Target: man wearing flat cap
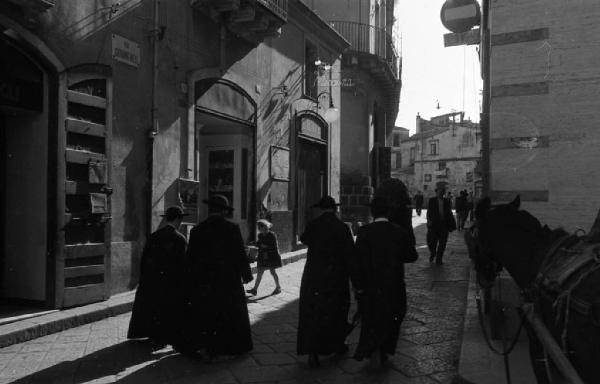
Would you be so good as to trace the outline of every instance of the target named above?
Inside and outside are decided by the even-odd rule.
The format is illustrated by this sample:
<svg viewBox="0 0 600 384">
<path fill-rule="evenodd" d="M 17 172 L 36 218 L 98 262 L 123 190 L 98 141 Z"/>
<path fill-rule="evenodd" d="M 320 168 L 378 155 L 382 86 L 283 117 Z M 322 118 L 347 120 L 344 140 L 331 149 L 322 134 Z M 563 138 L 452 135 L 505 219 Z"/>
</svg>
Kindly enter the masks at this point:
<svg viewBox="0 0 600 384">
<path fill-rule="evenodd" d="M 345 339 L 349 331 L 348 314 L 350 303 L 349 283 L 354 246 L 353 237 L 348 227 L 336 216 L 337 204 L 331 196 L 325 196 L 313 207 L 318 207 L 323 212 L 320 216 L 309 223 L 300 238 L 301 242 L 308 246 L 307 258 L 301 282 L 299 305 L 299 320 L 297 342 L 297 355 L 309 354 L 309 366 L 319 366 L 319 355 L 324 355 L 347 352 Z"/>
<path fill-rule="evenodd" d="M 144 248 L 141 260 L 141 270 L 139 284 L 137 289 L 128 331 L 128 339 L 149 338 L 153 348 L 158 349 L 171 343 L 175 322 L 175 303 L 180 294 L 181 287 L 180 282 L 183 275 L 186 246 L 185 236 L 178 231 L 183 218 L 186 215 L 179 206 L 168 207 L 164 215 L 165 225 L 149 236 Z"/>
<path fill-rule="evenodd" d="M 442 264 L 443 255 L 445 250 L 449 234 L 456 229 L 456 224 L 451 207 L 451 200 L 444 198 L 445 188 L 445 183 L 439 182 L 436 186 L 436 197 L 429 199 L 427 214 L 427 242 L 430 253 L 430 262 L 436 261 L 436 264 Z"/>
<path fill-rule="evenodd" d="M 174 346 L 176 350 L 186 353 L 192 353 L 203 350 L 210 358 L 222 355 L 238 355 L 249 351 L 253 348 L 247 304 L 243 284 L 253 280 L 242 236 L 239 226 L 225 219 L 233 210 L 225 196 L 217 194 L 202 202 L 208 205 L 209 216 L 191 230 L 187 255 L 188 263 L 186 285 L 187 298 L 182 316 L 184 319 L 179 342 Z"/>
<path fill-rule="evenodd" d="M 379 196 L 374 198 L 369 206 L 373 217 L 375 221 L 358 229 L 356 244 L 357 260 L 355 282 L 355 288 L 360 304 L 361 328 L 359 342 L 354 358 L 360 361 L 364 358 L 370 358 L 374 368 L 379 368 L 387 356 L 395 353 L 401 323 L 406 313 L 407 307 L 406 289 L 404 279 L 404 263 L 417 261 L 418 256 L 414 243 L 408 230 L 402 226 L 392 222 L 387 218 L 392 208 L 387 198 Z"/>
</svg>

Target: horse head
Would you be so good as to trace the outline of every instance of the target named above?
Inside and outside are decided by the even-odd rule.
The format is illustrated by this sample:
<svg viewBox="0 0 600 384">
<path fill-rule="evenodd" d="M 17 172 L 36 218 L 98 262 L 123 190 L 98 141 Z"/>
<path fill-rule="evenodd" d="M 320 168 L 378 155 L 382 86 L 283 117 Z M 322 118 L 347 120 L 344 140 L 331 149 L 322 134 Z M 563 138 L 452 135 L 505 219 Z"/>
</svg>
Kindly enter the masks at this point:
<svg viewBox="0 0 600 384">
<path fill-rule="evenodd" d="M 483 198 L 477 205 L 475 209 L 476 222 L 469 235 L 472 239 L 466 239 L 469 248 L 470 256 L 474 261 L 475 267 L 481 284 L 485 286 L 491 284 L 504 265 L 520 287 L 526 286 L 535 274 L 537 265 L 533 262 L 539 253 L 539 248 L 545 246 L 544 240 L 549 232 L 548 227 L 543 227 L 535 217 L 524 210 L 520 210 L 520 196 L 517 196 L 514 200 L 507 204 L 492 205 L 490 198 Z"/>
</svg>

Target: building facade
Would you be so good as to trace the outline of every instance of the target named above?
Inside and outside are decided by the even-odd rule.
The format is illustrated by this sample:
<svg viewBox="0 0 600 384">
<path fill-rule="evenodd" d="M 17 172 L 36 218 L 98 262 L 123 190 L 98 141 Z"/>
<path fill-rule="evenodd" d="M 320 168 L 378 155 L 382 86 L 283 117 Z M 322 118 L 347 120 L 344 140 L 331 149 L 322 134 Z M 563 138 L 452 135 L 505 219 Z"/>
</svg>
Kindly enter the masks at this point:
<svg viewBox="0 0 600 384">
<path fill-rule="evenodd" d="M 584 1 L 574 4 L 558 0 L 541 1 L 527 0 L 518 2 L 492 1 L 490 7 L 491 44 L 490 75 L 491 91 L 490 114 L 490 195 L 495 202 L 506 202 L 520 194 L 522 206 L 551 227 L 561 226 L 570 231 L 580 228 L 589 229 L 600 207 L 600 176 L 598 143 L 600 139 L 597 123 L 600 119 L 600 101 L 597 96 L 600 91 L 600 68 L 597 64 L 600 59 L 600 4 L 593 1 Z"/>
<path fill-rule="evenodd" d="M 369 215 L 369 210 L 365 205 L 369 202 L 375 187 L 383 180 L 390 177 L 392 157 L 389 145 L 398 111 L 401 86 L 401 58 L 397 51 L 393 32 L 394 28 L 394 7 L 398 0 L 365 0 L 357 1 L 335 0 L 322 1 L 314 0 L 304 0 L 305 3 L 326 20 L 350 43 L 350 47 L 343 53 L 341 71 L 337 76 L 342 86 L 341 109 L 342 144 L 341 163 L 341 210 L 343 219 L 349 222 L 366 221 Z"/>
<path fill-rule="evenodd" d="M 207 214 L 201 201 L 216 192 L 227 196 L 235 209 L 230 219 L 239 224 L 247 240 L 253 240 L 256 218 L 267 217 L 274 222 L 283 252 L 297 247 L 297 237 L 313 214 L 310 206 L 326 193 L 340 198 L 340 121 L 331 116 L 329 105 L 340 105 L 341 85 L 322 82 L 341 69 L 341 53 L 349 43 L 299 0 L 221 1 L 154 0 L 57 2 L 46 0 L 11 0 L 0 4 L 1 95 L 0 100 L 0 131 L 2 135 L 2 261 L 1 297 L 60 308 L 101 300 L 137 285 L 140 254 L 147 234 L 162 225 L 160 214 L 170 205 L 181 205 L 191 214 L 184 231 Z M 314 67 L 313 55 L 331 63 L 328 68 Z"/>
<path fill-rule="evenodd" d="M 458 112 L 434 117 L 429 120 L 424 119 L 418 115 L 416 119 L 416 134 L 401 142 L 401 167 L 392 172 L 392 176 L 401 180 L 408 186 L 409 192 L 413 195 L 419 190 L 423 192 L 425 196 L 433 196 L 437 182 L 446 182 L 447 190 L 457 196 L 461 190 L 471 191 L 478 197 L 481 193 L 481 180 L 478 167 L 481 157 L 481 138 L 479 124 L 464 119 L 464 113 Z"/>
</svg>

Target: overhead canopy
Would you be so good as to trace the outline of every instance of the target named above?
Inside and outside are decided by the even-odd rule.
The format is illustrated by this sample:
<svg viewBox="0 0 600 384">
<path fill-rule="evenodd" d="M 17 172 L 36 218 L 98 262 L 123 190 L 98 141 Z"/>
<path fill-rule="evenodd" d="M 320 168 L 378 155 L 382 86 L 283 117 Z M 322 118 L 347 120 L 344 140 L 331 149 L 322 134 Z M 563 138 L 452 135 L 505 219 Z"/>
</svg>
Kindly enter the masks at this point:
<svg viewBox="0 0 600 384">
<path fill-rule="evenodd" d="M 256 115 L 256 106 L 254 102 L 245 91 L 235 84 L 224 79 L 211 78 L 198 81 L 195 85 L 195 104 L 197 109 L 204 112 L 211 113 L 250 124 L 254 124 Z"/>
</svg>

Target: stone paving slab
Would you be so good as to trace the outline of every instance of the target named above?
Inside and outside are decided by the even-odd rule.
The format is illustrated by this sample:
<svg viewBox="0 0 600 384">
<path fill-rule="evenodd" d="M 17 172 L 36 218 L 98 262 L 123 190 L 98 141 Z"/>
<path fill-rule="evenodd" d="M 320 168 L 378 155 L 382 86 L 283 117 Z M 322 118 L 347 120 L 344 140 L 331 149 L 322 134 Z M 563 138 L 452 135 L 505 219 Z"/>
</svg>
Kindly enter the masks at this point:
<svg viewBox="0 0 600 384">
<path fill-rule="evenodd" d="M 0 348 L 34 339 L 82 325 L 99 321 L 108 317 L 116 316 L 131 311 L 135 294 L 135 290 L 115 295 L 106 301 L 91 304 L 83 306 L 54 312 L 2 325 L 0 325 Z M 306 249 L 302 249 L 297 251 L 286 253 L 282 255 L 282 264 L 285 265 L 301 260 L 306 257 Z M 252 272 L 256 274 L 256 264 L 252 268 Z"/>
<path fill-rule="evenodd" d="M 305 356 L 295 355 L 299 288 L 304 264 L 303 260 L 283 266 L 278 272 L 283 290 L 280 295 L 270 296 L 275 284 L 266 274 L 257 297 L 249 298 L 248 303 L 255 348 L 251 353 L 233 358 L 223 357 L 211 362 L 177 354 L 170 347 L 153 352 L 145 342 L 125 340 L 130 314 L 126 313 L 0 349 L 0 384 L 11 382 L 19 384 L 51 383 L 72 384 L 97 383 L 226 383 L 344 384 L 381 383 L 420 384 L 452 383 L 456 380 L 469 272 L 469 262 L 459 234 L 452 234 L 443 266 L 430 265 L 426 248 L 419 248 L 420 258 L 416 263 L 407 265 L 406 277 L 409 299 L 409 306 L 395 354 L 381 371 L 370 370 L 367 361 L 358 362 L 351 358 L 358 341 L 358 328 L 349 337 L 350 355 L 323 357 L 321 368 L 313 369 L 308 366 Z M 416 217 L 417 239 L 421 247 L 425 240 L 425 228 Z M 356 308 L 353 302 L 351 316 Z"/>
</svg>

